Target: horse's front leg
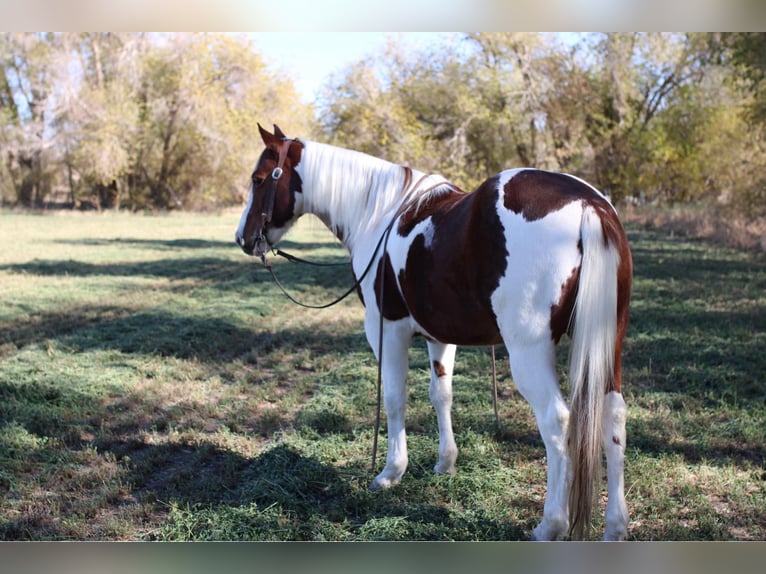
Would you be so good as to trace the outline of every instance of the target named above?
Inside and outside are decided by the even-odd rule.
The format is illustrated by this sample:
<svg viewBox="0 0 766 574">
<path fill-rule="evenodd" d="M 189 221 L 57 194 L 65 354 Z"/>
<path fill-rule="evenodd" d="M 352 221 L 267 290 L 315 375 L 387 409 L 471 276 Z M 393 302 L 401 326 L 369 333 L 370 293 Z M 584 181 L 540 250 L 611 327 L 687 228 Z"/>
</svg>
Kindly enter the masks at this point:
<svg viewBox="0 0 766 574">
<path fill-rule="evenodd" d="M 454 439 L 451 416 L 452 398 L 452 377 L 456 350 L 456 346 L 430 341 L 427 343 L 431 364 L 431 374 L 429 392 L 430 399 L 436 414 L 439 433 L 439 455 L 438 462 L 434 468 L 435 473 L 454 475 L 458 449 Z"/>
<path fill-rule="evenodd" d="M 412 335 L 410 328 L 404 321 L 384 321 L 382 352 L 382 374 L 383 399 L 386 412 L 387 424 L 388 447 L 385 467 L 369 486 L 373 490 L 390 487 L 399 483 L 407 467 L 408 461 L 405 424 L 406 401 L 407 397 L 406 380 L 408 368 L 408 349 Z M 365 323 L 365 329 L 368 341 L 377 359 L 381 360 L 378 354 L 379 325 L 377 317 L 370 319 L 369 316 Z"/>
</svg>

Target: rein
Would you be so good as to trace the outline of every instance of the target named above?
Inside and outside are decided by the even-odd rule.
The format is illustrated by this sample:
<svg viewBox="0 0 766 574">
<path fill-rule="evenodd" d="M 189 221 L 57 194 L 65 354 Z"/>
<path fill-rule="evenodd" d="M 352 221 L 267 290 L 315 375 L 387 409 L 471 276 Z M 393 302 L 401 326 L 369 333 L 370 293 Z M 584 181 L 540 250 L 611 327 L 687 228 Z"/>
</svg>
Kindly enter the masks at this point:
<svg viewBox="0 0 766 574">
<path fill-rule="evenodd" d="M 375 247 L 368 263 L 360 276 L 348 290 L 331 302 L 320 305 L 313 305 L 302 303 L 289 294 L 284 286 L 277 277 L 271 265 L 267 260 L 265 250 L 260 255 L 262 263 L 270 273 L 275 283 L 290 301 L 304 308 L 317 309 L 325 309 L 339 303 L 361 286 L 361 284 L 371 269 L 382 244 L 384 244 L 383 254 L 387 248 L 388 238 L 395 222 L 419 197 L 444 184 L 440 183 L 420 191 L 411 199 L 404 201 L 400 206 L 383 232 Z M 289 261 L 317 266 L 335 266 L 344 265 L 348 263 L 323 263 L 311 262 L 278 249 L 271 251 L 276 255 L 282 256 Z M 270 215 L 276 197 L 269 194 L 266 199 L 265 207 L 268 206 L 268 220 L 266 220 L 267 212 L 263 213 L 265 224 L 270 221 Z M 274 171 L 280 170 L 275 180 L 273 172 L 271 177 L 273 182 L 271 189 L 276 189 L 276 180 L 282 175 L 281 165 L 284 160 L 282 152 L 280 150 L 280 163 Z M 406 194 L 411 182 L 411 176 L 409 170 L 401 193 Z M 423 175 L 411 189 L 415 190 L 428 175 Z M 262 228 L 256 241 L 266 241 Z"/>
<path fill-rule="evenodd" d="M 266 254 L 262 252 L 261 257 L 263 265 L 269 272 L 273 280 L 282 292 L 290 301 L 299 306 L 312 309 L 326 309 L 339 303 L 361 286 L 362 281 L 364 280 L 371 269 L 380 246 L 389 235 L 392 227 L 393 221 L 386 229 L 384 233 L 381 237 L 366 267 L 358 279 L 356 279 L 351 287 L 341 295 L 329 303 L 318 305 L 314 305 L 303 303 L 292 296 L 286 289 L 275 273 L 271 265 L 266 258 Z M 316 266 L 333 266 L 346 265 L 349 263 L 324 263 L 310 262 L 278 249 L 272 253 L 283 257 L 289 261 Z"/>
</svg>

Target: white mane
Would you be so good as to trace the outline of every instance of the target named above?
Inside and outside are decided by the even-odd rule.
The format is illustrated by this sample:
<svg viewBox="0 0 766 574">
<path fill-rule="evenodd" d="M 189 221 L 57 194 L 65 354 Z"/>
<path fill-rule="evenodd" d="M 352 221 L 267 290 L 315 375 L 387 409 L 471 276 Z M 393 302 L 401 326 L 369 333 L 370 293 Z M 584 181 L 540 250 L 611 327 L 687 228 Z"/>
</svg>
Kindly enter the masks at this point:
<svg viewBox="0 0 766 574">
<path fill-rule="evenodd" d="M 353 244 L 359 235 L 377 226 L 383 218 L 398 207 L 403 198 L 402 193 L 407 178 L 403 166 L 359 152 L 310 141 L 304 141 L 305 148 L 297 170 L 301 177 L 304 197 L 304 210 L 320 217 L 336 234 L 340 234 L 348 245 Z M 413 170 L 413 184 L 423 173 Z"/>
</svg>

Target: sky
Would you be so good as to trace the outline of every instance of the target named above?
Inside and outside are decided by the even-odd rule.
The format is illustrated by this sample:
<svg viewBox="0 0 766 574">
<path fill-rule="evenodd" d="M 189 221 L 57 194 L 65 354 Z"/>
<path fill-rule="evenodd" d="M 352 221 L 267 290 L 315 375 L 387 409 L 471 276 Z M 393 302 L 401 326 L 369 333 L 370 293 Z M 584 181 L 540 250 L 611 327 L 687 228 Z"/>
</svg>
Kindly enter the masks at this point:
<svg viewBox="0 0 766 574">
<path fill-rule="evenodd" d="M 401 42 L 416 49 L 453 37 L 458 38 L 458 33 L 428 32 L 286 32 L 264 32 L 249 34 L 255 48 L 263 57 L 269 66 L 284 73 L 293 79 L 298 92 L 305 103 L 311 103 L 331 75 L 362 59 L 366 56 L 380 52 L 390 40 Z"/>
</svg>

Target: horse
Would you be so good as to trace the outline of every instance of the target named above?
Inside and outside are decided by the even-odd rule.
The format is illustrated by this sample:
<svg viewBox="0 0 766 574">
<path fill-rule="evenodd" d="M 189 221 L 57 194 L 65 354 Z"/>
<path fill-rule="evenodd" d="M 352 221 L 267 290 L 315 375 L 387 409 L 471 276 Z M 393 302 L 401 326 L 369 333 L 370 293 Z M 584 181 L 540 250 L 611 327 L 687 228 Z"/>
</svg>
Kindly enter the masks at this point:
<svg viewBox="0 0 766 574">
<path fill-rule="evenodd" d="M 408 348 L 414 335 L 425 337 L 431 366 L 429 396 L 437 417 L 439 440 L 436 473 L 454 474 L 458 451 L 451 422 L 452 376 L 457 346 L 506 345 L 513 381 L 534 412 L 547 457 L 547 488 L 542 519 L 532 532 L 533 541 L 589 538 L 593 507 L 600 493 L 604 454 L 606 459 L 607 491 L 604 540 L 625 540 L 629 517 L 624 492 L 625 427 L 627 408 L 622 395 L 621 352 L 627 326 L 632 274 L 632 259 L 627 237 L 614 207 L 602 193 L 576 176 L 529 168 L 508 169 L 486 179 L 474 192 L 466 193 L 442 177 L 336 146 L 286 136 L 277 125 L 272 133 L 258 125 L 264 148 L 252 173 L 248 200 L 235 234 L 235 242 L 249 255 L 265 256 L 303 213 L 312 213 L 320 219 L 347 248 L 365 314 L 365 336 L 380 366 L 389 445 L 384 468 L 369 485 L 372 490 L 392 487 L 401 481 L 408 464 L 405 418 Z M 562 395 L 555 368 L 555 348 L 565 333 L 571 338 L 569 364 L 570 406 Z"/>
</svg>

